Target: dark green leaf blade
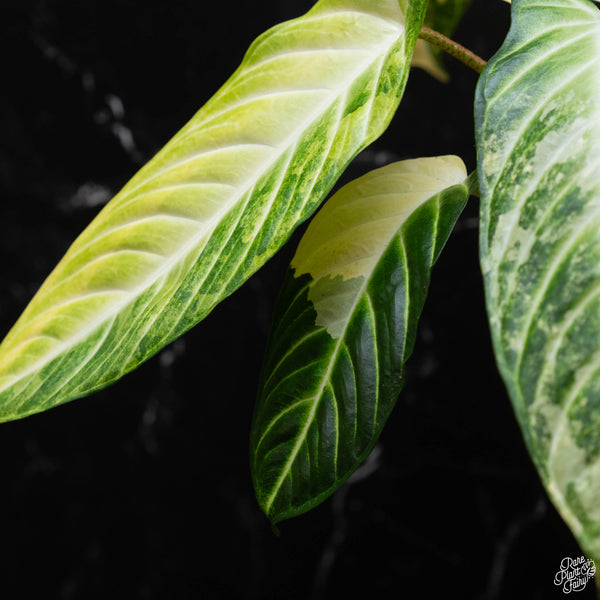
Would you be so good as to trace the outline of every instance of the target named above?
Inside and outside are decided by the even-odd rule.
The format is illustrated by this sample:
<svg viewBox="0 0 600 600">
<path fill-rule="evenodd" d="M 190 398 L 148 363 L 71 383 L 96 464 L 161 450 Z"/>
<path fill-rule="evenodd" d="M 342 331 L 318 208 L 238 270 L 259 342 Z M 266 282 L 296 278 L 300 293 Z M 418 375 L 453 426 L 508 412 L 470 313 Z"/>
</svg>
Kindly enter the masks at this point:
<svg viewBox="0 0 600 600">
<path fill-rule="evenodd" d="M 504 45 L 488 65 L 479 81 L 476 104 L 477 138 L 481 200 L 481 262 L 485 280 L 487 308 L 498 365 L 506 384 L 527 445 L 549 495 L 585 550 L 597 560 L 600 556 L 600 239 L 600 11 L 587 0 L 514 0 L 512 4 L 512 26 Z"/>
<path fill-rule="evenodd" d="M 411 1 L 403 13 L 397 0 L 322 0 L 304 17 L 279 25 L 257 39 L 232 77 L 172 140 L 113 199 L 69 249 L 0 346 L 0 422 L 22 417 L 90 393 L 118 379 L 198 322 L 256 271 L 285 242 L 295 227 L 313 212 L 352 158 L 386 129 L 402 95 L 412 52 L 424 12 L 425 0 Z"/>
<path fill-rule="evenodd" d="M 412 351 L 416 327 L 427 293 L 430 271 L 468 197 L 465 167 L 457 157 L 441 157 L 399 162 L 370 173 L 342 188 L 323 208 L 309 226 L 292 261 L 278 304 L 265 360 L 251 436 L 251 467 L 258 501 L 272 523 L 302 513 L 319 503 L 342 484 L 372 449 L 401 389 L 404 364 Z"/>
</svg>

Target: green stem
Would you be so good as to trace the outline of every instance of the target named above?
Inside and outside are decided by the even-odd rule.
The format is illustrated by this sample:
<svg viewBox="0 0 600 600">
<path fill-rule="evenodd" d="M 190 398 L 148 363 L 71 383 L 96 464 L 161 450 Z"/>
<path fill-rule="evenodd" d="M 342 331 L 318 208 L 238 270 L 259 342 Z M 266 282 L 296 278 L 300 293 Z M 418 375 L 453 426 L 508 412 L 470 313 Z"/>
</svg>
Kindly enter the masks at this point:
<svg viewBox="0 0 600 600">
<path fill-rule="evenodd" d="M 419 37 L 432 44 L 459 60 L 478 73 L 481 73 L 486 64 L 484 60 L 474 53 L 456 42 L 429 27 L 423 26 L 420 31 Z"/>
</svg>

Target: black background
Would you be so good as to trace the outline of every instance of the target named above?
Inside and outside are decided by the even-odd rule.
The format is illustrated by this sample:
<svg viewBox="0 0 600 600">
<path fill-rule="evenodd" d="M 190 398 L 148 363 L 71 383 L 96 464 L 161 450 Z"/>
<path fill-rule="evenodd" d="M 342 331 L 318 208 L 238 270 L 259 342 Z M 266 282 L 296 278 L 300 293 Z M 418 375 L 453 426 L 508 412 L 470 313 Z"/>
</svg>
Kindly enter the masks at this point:
<svg viewBox="0 0 600 600">
<path fill-rule="evenodd" d="M 87 398 L 0 428 L 0 598 L 88 599 L 223 598 L 323 599 L 341 596 L 379 598 L 561 598 L 552 580 L 562 557 L 582 554 L 545 495 L 525 448 L 491 353 L 477 254 L 477 200 L 472 198 L 434 272 L 415 350 L 408 364 L 405 388 L 373 456 L 358 478 L 313 512 L 281 524 L 281 536 L 276 538 L 254 501 L 247 460 L 248 435 L 262 352 L 276 295 L 299 235 L 242 288 L 218 307 L 208 319 L 116 385 Z M 312 3 L 307 0 L 209 3 L 187 0 L 28 0 L 3 6 L 0 30 L 2 61 L 0 176 L 2 234 L 0 238 L 0 335 L 4 335 L 70 243 L 101 207 L 192 115 L 236 68 L 251 40 L 274 23 L 302 14 Z M 446 61 L 453 82 L 445 86 L 414 69 L 401 107 L 387 133 L 353 163 L 342 182 L 390 160 L 450 153 L 461 155 L 471 171 L 475 165 L 472 105 L 476 76 L 450 58 Z M 497 0 L 477 0 L 454 37 L 487 58 L 498 48 L 509 24 L 509 6 Z M 577 597 L 593 598 L 591 586 Z"/>
</svg>

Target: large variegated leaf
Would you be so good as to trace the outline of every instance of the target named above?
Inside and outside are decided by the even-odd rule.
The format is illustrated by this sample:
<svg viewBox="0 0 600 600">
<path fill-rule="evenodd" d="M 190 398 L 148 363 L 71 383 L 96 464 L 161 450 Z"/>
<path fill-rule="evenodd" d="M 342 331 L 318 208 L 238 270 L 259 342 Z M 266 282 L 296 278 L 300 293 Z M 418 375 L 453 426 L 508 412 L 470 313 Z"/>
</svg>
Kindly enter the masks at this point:
<svg viewBox="0 0 600 600">
<path fill-rule="evenodd" d="M 300 242 L 277 305 L 273 329 L 267 351 L 251 437 L 251 464 L 256 494 L 262 508 L 273 523 L 308 510 L 336 490 L 373 448 L 401 389 L 404 363 L 412 351 L 417 322 L 425 300 L 431 269 L 467 199 L 466 172 L 461 159 L 451 156 L 404 161 L 373 171 L 341 189 L 316 216 Z"/>
<path fill-rule="evenodd" d="M 513 23 L 505 43 L 487 67 L 478 85 L 476 111 L 481 198 L 481 261 L 485 279 L 487 306 L 498 364 L 505 381 L 530 452 L 553 501 L 588 554 L 600 559 L 600 12 L 587 0 L 512 0 Z"/>
<path fill-rule="evenodd" d="M 0 347 L 0 421 L 20 417 L 80 396 L 115 380 L 203 318 L 217 303 L 238 287 L 281 246 L 296 225 L 312 213 L 353 156 L 385 129 L 402 95 L 413 47 L 423 18 L 424 0 L 411 1 L 403 13 L 397 0 L 322 0 L 304 17 L 279 25 L 257 39 L 231 79 L 156 156 L 122 190 L 79 237 L 40 290 Z"/>
</svg>

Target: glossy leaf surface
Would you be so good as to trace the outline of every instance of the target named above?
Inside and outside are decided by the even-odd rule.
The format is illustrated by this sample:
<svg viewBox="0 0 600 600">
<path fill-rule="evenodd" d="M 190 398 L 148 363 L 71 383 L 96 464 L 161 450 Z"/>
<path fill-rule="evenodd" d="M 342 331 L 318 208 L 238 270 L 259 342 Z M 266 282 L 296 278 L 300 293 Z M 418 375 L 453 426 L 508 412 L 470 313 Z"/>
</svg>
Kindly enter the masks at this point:
<svg viewBox="0 0 600 600">
<path fill-rule="evenodd" d="M 586 0 L 512 0 L 512 26 L 505 43 L 486 68 L 478 85 L 476 110 L 481 199 L 481 261 L 485 279 L 487 306 L 498 364 L 505 381 L 530 452 L 550 496 L 584 548 L 593 558 L 600 559 L 600 235 L 600 12 Z"/>
<path fill-rule="evenodd" d="M 304 17 L 276 26 L 255 41 L 235 74 L 171 141 L 112 200 L 72 246 L 0 346 L 0 421 L 17 418 L 84 395 L 117 379 L 206 316 L 218 302 L 235 290 L 282 245 L 296 225 L 311 214 L 355 154 L 384 131 L 401 97 L 415 40 L 423 18 L 424 1 L 411 2 L 404 14 L 397 0 L 322 0 Z"/>
<path fill-rule="evenodd" d="M 431 269 L 467 199 L 466 172 L 461 159 L 452 156 L 405 161 L 375 170 L 344 187 L 331 198 L 310 224 L 299 245 L 278 302 L 264 366 L 251 437 L 251 465 L 258 502 L 273 522 L 299 514 L 317 504 L 341 485 L 372 449 L 391 411 L 402 386 L 404 364 L 412 350 L 417 322 L 426 297 Z"/>
</svg>

